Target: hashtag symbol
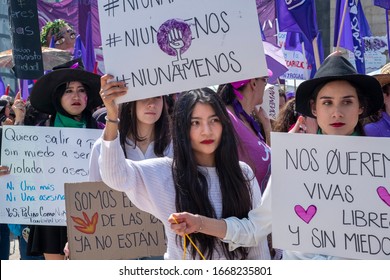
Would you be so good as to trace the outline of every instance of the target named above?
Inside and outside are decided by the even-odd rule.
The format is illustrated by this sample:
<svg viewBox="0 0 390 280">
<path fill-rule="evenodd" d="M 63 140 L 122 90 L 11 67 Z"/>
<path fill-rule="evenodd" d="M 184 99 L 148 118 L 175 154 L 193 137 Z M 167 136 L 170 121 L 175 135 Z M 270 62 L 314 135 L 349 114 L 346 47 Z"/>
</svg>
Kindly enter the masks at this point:
<svg viewBox="0 0 390 280">
<path fill-rule="evenodd" d="M 128 83 L 129 80 L 130 82 L 131 78 L 126 78 L 122 73 L 122 77 L 121 80 L 118 76 L 117 79 L 117 81 L 121 81 L 125 83 L 124 86 L 127 87 Z"/>
<path fill-rule="evenodd" d="M 19 6 L 22 8 L 26 5 L 25 0 L 19 0 L 17 1 Z"/>
<path fill-rule="evenodd" d="M 113 34 L 109 34 L 109 38 L 105 41 L 107 42 L 106 45 L 107 46 L 111 47 L 115 47 L 117 42 L 121 42 L 122 40 L 120 36 L 116 36 L 114 32 Z"/>
<path fill-rule="evenodd" d="M 120 1 L 118 0 L 109 0 L 106 2 L 108 3 L 103 6 L 108 13 L 108 17 L 109 16 L 111 15 L 111 9 L 112 11 L 112 16 L 114 17 L 115 15 L 114 13 L 115 9 L 119 7 L 119 5 L 117 3 Z"/>
</svg>

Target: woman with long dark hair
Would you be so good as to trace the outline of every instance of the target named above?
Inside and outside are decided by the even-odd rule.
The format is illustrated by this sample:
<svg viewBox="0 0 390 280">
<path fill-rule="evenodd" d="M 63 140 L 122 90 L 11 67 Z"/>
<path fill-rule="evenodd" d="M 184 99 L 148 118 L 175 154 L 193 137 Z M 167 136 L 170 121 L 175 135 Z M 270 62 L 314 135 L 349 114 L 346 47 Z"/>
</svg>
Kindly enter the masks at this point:
<svg viewBox="0 0 390 280">
<path fill-rule="evenodd" d="M 166 156 L 173 157 L 173 148 L 171 138 L 170 123 L 165 100 L 165 96 L 161 96 L 119 104 L 119 117 L 120 121 L 118 127 L 120 138 L 120 144 L 126 158 L 136 161 L 141 160 Z M 92 149 L 89 168 L 89 181 L 102 181 L 99 170 L 98 159 L 100 154 L 101 138 L 95 142 Z"/>
<path fill-rule="evenodd" d="M 230 252 L 228 245 L 219 238 L 208 235 L 207 220 L 211 218 L 220 219 L 232 216 L 242 218 L 247 217 L 248 212 L 259 205 L 261 198 L 260 189 L 253 173 L 247 164 L 239 162 L 236 140 L 234 130 L 224 105 L 220 98 L 211 90 L 207 88 L 182 93 L 176 102 L 173 114 L 173 127 L 172 132 L 174 152 L 173 160 L 168 157 L 141 161 L 126 160 L 121 147 L 118 134 L 118 107 L 115 102 L 116 98 L 126 94 L 127 90 L 122 82 L 106 82 L 113 77 L 105 74 L 101 80 L 102 86 L 101 95 L 107 109 L 107 124 L 102 137 L 101 154 L 99 160 L 100 169 L 103 180 L 110 187 L 125 192 L 133 203 L 142 210 L 149 212 L 161 220 L 165 227 L 167 239 L 167 251 L 164 259 L 181 259 L 183 254 L 182 238 L 169 230 L 170 226 L 168 219 L 171 213 L 185 211 L 196 213 L 201 226 L 190 237 L 206 259 L 270 259 L 269 250 L 266 242 L 251 248 L 238 248 Z M 199 259 L 200 255 L 194 247 L 190 246 L 186 259 Z"/>
<path fill-rule="evenodd" d="M 92 115 L 93 109 L 101 105 L 102 101 L 99 95 L 100 81 L 100 76 L 83 70 L 82 60 L 74 60 L 62 65 L 58 66 L 51 72 L 43 76 L 35 83 L 30 96 L 31 105 L 40 112 L 50 115 L 50 119 L 42 125 L 57 127 L 88 128 L 103 128 L 104 125 L 96 122 Z M 54 226 L 32 225 L 30 228 L 30 232 L 28 240 L 27 255 L 37 255 L 44 254 L 46 260 L 64 260 L 64 254 L 63 250 L 67 240 L 67 230 L 65 226 Z"/>
</svg>

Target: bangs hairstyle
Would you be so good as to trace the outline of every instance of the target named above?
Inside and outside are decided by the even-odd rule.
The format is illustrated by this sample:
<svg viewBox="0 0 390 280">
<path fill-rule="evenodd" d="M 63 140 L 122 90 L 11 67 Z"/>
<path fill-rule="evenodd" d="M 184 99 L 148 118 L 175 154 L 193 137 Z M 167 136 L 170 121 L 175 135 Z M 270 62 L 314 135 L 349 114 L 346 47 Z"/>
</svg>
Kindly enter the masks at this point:
<svg viewBox="0 0 390 280">
<path fill-rule="evenodd" d="M 178 212 L 186 211 L 214 218 L 226 218 L 232 216 L 243 218 L 247 216 L 252 207 L 252 203 L 249 179 L 244 174 L 239 163 L 236 135 L 225 106 L 219 96 L 209 88 L 203 88 L 182 93 L 176 102 L 173 117 L 173 141 L 174 153 L 172 169 L 176 194 L 175 205 Z M 221 141 L 215 152 L 216 171 L 219 178 L 222 201 L 222 217 L 217 217 L 209 197 L 209 188 L 206 177 L 199 169 L 192 149 L 190 135 L 192 113 L 197 103 L 211 105 L 222 126 L 222 132 Z M 207 259 L 211 259 L 215 249 L 215 244 L 221 243 L 224 257 L 228 259 L 246 259 L 248 254 L 248 248 L 241 247 L 229 252 L 228 244 L 222 242 L 217 238 L 199 233 L 192 233 L 191 237 Z M 194 260 L 197 255 L 196 250 L 191 246 L 191 255 Z M 177 236 L 177 242 L 181 241 L 181 237 Z"/>
<path fill-rule="evenodd" d="M 120 142 L 126 158 L 127 158 L 125 147 L 125 145 L 127 142 L 127 136 L 131 136 L 134 143 L 134 149 L 136 148 L 137 142 L 141 142 L 146 139 L 141 137 L 138 133 L 137 117 L 136 112 L 136 101 L 129 102 L 120 104 L 119 109 L 119 116 L 120 120 L 121 120 L 119 124 Z M 157 156 L 162 157 L 164 156 L 164 152 L 170 143 L 171 139 L 170 129 L 170 125 L 167 108 L 166 101 L 166 96 L 163 96 L 163 106 L 161 115 L 154 125 L 154 152 Z"/>
<path fill-rule="evenodd" d="M 65 111 L 61 104 L 61 99 L 64 94 L 66 89 L 70 82 L 66 82 L 58 86 L 55 91 L 52 95 L 51 97 L 53 106 L 54 106 L 56 112 L 57 112 L 67 117 L 74 119 L 76 117 L 72 115 Z M 92 117 L 93 106 L 92 102 L 94 102 L 88 97 L 88 98 L 86 107 L 82 113 L 82 115 L 86 122 L 86 128 L 97 128 L 97 124 L 96 120 Z M 54 127 L 54 123 L 56 116 L 56 114 L 52 114 L 50 118 L 50 125 Z M 88 92 L 91 90 L 89 86 L 83 83 L 81 83 L 85 89 L 85 91 L 87 95 L 88 96 Z"/>
</svg>

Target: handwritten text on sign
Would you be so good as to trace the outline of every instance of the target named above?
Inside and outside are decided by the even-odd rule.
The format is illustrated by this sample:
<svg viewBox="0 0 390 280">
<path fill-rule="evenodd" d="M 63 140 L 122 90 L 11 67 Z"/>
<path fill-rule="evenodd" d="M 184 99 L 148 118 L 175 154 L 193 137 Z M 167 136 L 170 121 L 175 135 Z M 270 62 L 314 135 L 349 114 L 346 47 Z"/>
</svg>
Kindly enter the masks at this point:
<svg viewBox="0 0 390 280">
<path fill-rule="evenodd" d="M 102 37 L 102 43 L 107 73 L 114 75 L 116 79 L 126 81 L 129 92 L 120 102 L 140 99 L 187 90 L 267 75 L 267 68 L 260 33 L 255 0 L 212 0 L 186 0 L 172 1 L 99 1 L 99 12 Z"/>
<path fill-rule="evenodd" d="M 14 73 L 17 78 L 26 79 L 36 79 L 43 75 L 43 68 L 42 53 L 40 39 L 40 34 L 38 22 L 37 0 L 31 0 L 27 1 L 23 0 L 24 1 L 9 1 L 9 15 L 13 47 L 12 51 L 14 64 Z"/>
<path fill-rule="evenodd" d="M 110 188 L 101 182 L 87 182 L 83 183 L 65 184 L 66 203 L 68 231 L 68 236 L 71 259 L 84 259 L 88 260 L 95 259 L 129 259 L 150 256 L 162 256 L 166 251 L 164 227 L 162 223 L 151 214 L 141 211 L 130 202 L 125 193 L 116 191 Z"/>
<path fill-rule="evenodd" d="M 10 167 L 11 174 L 0 178 L 0 223 L 25 224 L 66 225 L 64 186 L 64 182 L 79 182 L 88 181 L 89 169 L 89 154 L 96 139 L 100 137 L 102 131 L 94 129 L 57 128 L 50 127 L 8 126 L 3 127 L 1 156 L 2 164 Z"/>
<path fill-rule="evenodd" d="M 390 138 L 378 138 L 351 136 L 338 136 L 299 134 L 272 133 L 272 181 L 273 241 L 276 248 L 357 259 L 390 259 L 390 158 Z"/>
</svg>

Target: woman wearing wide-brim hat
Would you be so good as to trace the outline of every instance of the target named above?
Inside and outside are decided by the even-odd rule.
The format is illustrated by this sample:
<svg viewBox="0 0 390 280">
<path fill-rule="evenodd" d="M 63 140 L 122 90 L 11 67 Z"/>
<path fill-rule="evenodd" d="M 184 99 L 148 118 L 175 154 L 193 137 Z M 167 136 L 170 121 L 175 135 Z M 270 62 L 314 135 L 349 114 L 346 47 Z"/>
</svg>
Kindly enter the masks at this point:
<svg viewBox="0 0 390 280">
<path fill-rule="evenodd" d="M 319 127 L 318 134 L 343 135 L 365 135 L 361 122 L 362 119 L 375 113 L 383 106 L 383 96 L 380 83 L 372 76 L 357 73 L 355 69 L 348 60 L 340 55 L 336 54 L 327 58 L 318 70 L 313 79 L 301 83 L 297 89 L 296 94 L 296 111 L 306 116 L 312 117 L 316 118 Z M 304 121 L 301 117 L 297 123 L 297 128 L 304 126 Z"/>
<path fill-rule="evenodd" d="M 378 80 L 381 85 L 384 99 L 384 104 L 380 110 L 375 114 L 369 117 L 367 122 L 365 126 L 364 125 L 364 130 L 367 136 L 382 137 L 390 137 L 390 63 L 389 63 L 382 67 L 380 74 L 372 76 Z"/>
<path fill-rule="evenodd" d="M 58 66 L 51 72 L 41 77 L 35 84 L 30 95 L 31 105 L 39 111 L 50 115 L 50 119 L 47 125 L 57 127 L 88 128 L 102 128 L 105 126 L 96 122 L 92 115 L 94 109 L 103 103 L 99 94 L 100 86 L 100 76 L 83 70 L 83 66 L 81 60 L 74 60 L 62 65 Z M 64 259 L 64 254 L 63 250 L 67 240 L 67 231 L 65 226 L 50 226 L 34 225 L 30 227 L 30 231 L 27 248 L 27 254 L 31 255 L 44 254 L 45 259 Z"/>
<path fill-rule="evenodd" d="M 374 77 L 357 73 L 354 67 L 344 57 L 337 55 L 332 55 L 325 60 L 312 80 L 305 81 L 299 85 L 296 94 L 296 109 L 298 113 L 317 118 L 318 128 L 317 134 L 337 135 L 348 136 L 366 136 L 360 121 L 365 117 L 377 112 L 383 106 L 383 96 L 380 83 Z M 283 259 L 342 259 L 339 257 L 326 255 L 306 253 L 286 250 L 283 254 Z M 298 130 L 299 125 L 304 125 L 302 117 L 295 126 L 295 130 Z"/>
</svg>

